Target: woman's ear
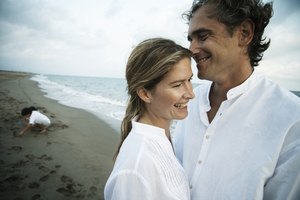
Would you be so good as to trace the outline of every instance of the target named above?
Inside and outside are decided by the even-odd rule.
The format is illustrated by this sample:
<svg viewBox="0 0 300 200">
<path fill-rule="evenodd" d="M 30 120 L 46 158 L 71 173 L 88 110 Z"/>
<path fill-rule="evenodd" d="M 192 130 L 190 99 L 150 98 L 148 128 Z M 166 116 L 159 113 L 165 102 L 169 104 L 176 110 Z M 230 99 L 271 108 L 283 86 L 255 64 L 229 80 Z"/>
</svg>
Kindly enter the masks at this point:
<svg viewBox="0 0 300 200">
<path fill-rule="evenodd" d="M 149 91 L 144 88 L 141 88 L 137 90 L 137 95 L 146 103 L 151 103 L 151 96 Z"/>
<path fill-rule="evenodd" d="M 240 37 L 239 44 L 242 46 L 248 46 L 252 40 L 253 38 L 255 26 L 253 22 L 251 21 L 253 20 L 247 19 L 243 21 L 240 26 Z"/>
</svg>

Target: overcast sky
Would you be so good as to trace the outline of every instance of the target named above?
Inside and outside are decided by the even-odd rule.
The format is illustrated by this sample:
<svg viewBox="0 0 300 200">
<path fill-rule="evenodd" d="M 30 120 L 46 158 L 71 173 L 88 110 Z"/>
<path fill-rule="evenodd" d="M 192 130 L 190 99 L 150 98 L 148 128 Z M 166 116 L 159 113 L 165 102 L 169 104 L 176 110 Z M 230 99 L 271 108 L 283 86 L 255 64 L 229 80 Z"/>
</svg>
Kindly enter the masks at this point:
<svg viewBox="0 0 300 200">
<path fill-rule="evenodd" d="M 127 58 L 133 47 L 141 41 L 150 37 L 164 37 L 172 39 L 184 46 L 189 47 L 186 38 L 187 26 L 185 21 L 181 18 L 181 14 L 190 8 L 193 0 L 0 0 L 0 69 L 48 74 L 76 75 L 87 76 L 114 77 L 123 78 Z M 274 0 L 274 15 L 265 35 L 271 39 L 271 46 L 267 51 L 258 69 L 280 84 L 289 89 L 300 91 L 300 0 Z M 196 73 L 195 67 L 193 66 L 194 73 Z"/>
</svg>

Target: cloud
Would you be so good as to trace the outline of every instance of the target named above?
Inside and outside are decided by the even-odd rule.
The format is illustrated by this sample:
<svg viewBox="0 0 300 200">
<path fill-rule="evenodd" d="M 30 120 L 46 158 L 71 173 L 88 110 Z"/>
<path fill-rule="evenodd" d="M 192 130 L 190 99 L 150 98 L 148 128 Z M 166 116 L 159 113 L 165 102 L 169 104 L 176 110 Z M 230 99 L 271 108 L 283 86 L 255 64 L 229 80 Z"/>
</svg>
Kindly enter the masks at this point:
<svg viewBox="0 0 300 200">
<path fill-rule="evenodd" d="M 289 16 L 294 14 L 295 13 L 299 13 L 300 3 L 300 1 L 298 0 L 284 0 L 286 1 L 278 0 L 274 0 L 273 3 L 273 7 L 275 12 L 274 13 L 272 20 L 276 21 L 277 24 L 283 22 L 281 21 L 285 21 Z"/>
<path fill-rule="evenodd" d="M 91 0 L 87 1 L 75 0 L 0 0 L 0 69 L 27 71 L 39 73 L 119 77 L 123 77 L 127 58 L 133 46 L 137 45 L 140 41 L 150 37 L 164 37 L 172 39 L 185 47 L 189 45 L 186 39 L 187 26 L 185 21 L 181 18 L 181 14 L 190 8 L 192 1 L 154 0 Z M 265 35 L 271 38 L 271 46 L 266 52 L 263 61 L 259 67 L 265 73 L 270 76 L 298 80 L 294 72 L 299 70 L 300 45 L 299 38 L 300 29 L 298 25 L 299 13 L 299 0 L 289 0 L 285 1 L 275 0 L 274 5 L 275 12 Z"/>
<path fill-rule="evenodd" d="M 161 2 L 157 0 L 149 1 L 128 0 L 110 1 L 101 1 L 91 0 L 87 2 L 79 1 L 38 1 L 34 0 L 20 1 L 11 1 L 3 0 L 1 4 L 0 24 L 1 28 L 0 39 L 2 45 L 0 50 L 1 66 L 19 66 L 18 70 L 29 69 L 33 72 L 44 73 L 52 72 L 57 73 L 78 74 L 85 75 L 96 74 L 100 76 L 116 76 L 123 77 L 123 69 L 128 55 L 132 46 L 144 39 L 150 37 L 168 37 L 175 40 L 182 40 L 181 34 L 186 27 L 177 17 L 180 13 L 183 4 L 174 4 L 173 0 L 164 1 L 169 7 L 161 6 Z M 22 66 L 25 62 L 27 66 Z M 82 72 L 82 68 L 87 69 Z"/>
<path fill-rule="evenodd" d="M 274 14 L 266 31 L 265 35 L 271 39 L 271 44 L 268 50 L 264 53 L 264 57 L 258 69 L 263 72 L 276 82 L 290 89 L 295 90 L 300 90 L 300 62 L 299 58 L 300 54 L 300 41 L 299 37 L 300 29 L 299 25 L 300 13 L 300 5 L 299 1 L 295 0 L 291 0 L 283 1 L 275 0 L 273 6 L 274 10 Z"/>
</svg>

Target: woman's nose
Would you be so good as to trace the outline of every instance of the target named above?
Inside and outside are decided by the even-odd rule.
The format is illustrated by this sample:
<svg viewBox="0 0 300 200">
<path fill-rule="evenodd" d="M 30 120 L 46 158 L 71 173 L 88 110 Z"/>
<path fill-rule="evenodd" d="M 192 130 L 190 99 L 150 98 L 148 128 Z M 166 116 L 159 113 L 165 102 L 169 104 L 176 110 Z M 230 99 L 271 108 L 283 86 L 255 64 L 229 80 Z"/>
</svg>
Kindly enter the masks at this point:
<svg viewBox="0 0 300 200">
<path fill-rule="evenodd" d="M 195 96 L 194 91 L 193 93 L 193 88 L 191 83 L 190 82 L 187 86 L 186 93 L 184 95 L 185 98 L 189 99 L 193 99 Z"/>
</svg>

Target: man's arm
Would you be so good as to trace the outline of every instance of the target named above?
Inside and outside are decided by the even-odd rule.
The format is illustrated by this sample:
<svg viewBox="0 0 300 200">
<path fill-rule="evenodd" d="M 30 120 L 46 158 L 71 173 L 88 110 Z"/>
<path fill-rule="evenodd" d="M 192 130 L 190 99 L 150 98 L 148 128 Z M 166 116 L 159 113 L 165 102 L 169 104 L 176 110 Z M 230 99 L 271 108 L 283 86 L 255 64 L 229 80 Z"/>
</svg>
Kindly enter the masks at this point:
<svg viewBox="0 0 300 200">
<path fill-rule="evenodd" d="M 290 200 L 300 200 L 300 121 L 293 126 L 290 129 L 285 139 L 282 151 L 279 157 L 275 171 L 273 176 L 268 181 L 265 186 L 264 195 L 264 200 L 283 200 L 281 199 Z"/>
</svg>

